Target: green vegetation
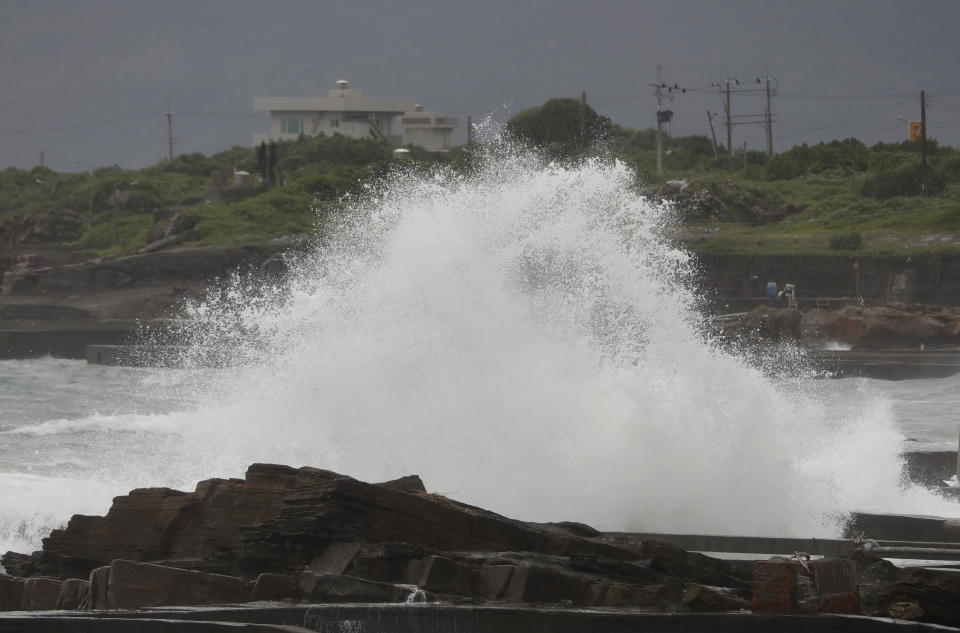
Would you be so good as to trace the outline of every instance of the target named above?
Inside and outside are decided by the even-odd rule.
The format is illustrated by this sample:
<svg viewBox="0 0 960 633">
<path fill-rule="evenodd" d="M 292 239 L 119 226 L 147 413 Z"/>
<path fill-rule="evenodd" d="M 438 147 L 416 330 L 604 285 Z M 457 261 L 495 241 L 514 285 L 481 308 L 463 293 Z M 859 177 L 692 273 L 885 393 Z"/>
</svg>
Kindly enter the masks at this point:
<svg viewBox="0 0 960 633">
<path fill-rule="evenodd" d="M 683 221 L 674 236 L 695 251 L 721 253 L 913 253 L 960 249 L 960 150 L 927 141 L 927 169 L 922 171 L 919 142 L 881 143 L 868 147 L 856 138 L 794 147 L 772 157 L 756 151 L 716 154 L 708 136 L 664 137 L 664 175 L 656 175 L 656 131 L 623 128 L 576 99 L 555 99 L 519 113 L 508 122 L 507 129 L 515 139 L 535 145 L 550 159 L 572 160 L 592 154 L 620 158 L 638 172 L 638 189 L 674 202 Z M 309 233 L 318 226 L 318 219 L 341 211 L 345 195 L 362 192 L 364 184 L 387 173 L 393 164 L 392 147 L 384 142 L 323 135 L 252 148 L 238 147 L 213 155 L 185 154 L 139 171 L 108 167 L 77 173 L 58 173 L 46 168 L 0 170 L 0 227 L 5 242 L 41 217 L 67 218 L 74 223 L 58 236 L 94 253 L 134 252 L 156 238 L 173 215 L 184 211 L 199 220 L 186 237 L 190 244 L 248 243 L 291 233 Z M 461 150 L 435 155 L 412 146 L 407 165 L 426 168 L 442 164 L 467 169 L 471 155 Z M 234 182 L 234 169 L 251 173 L 249 180 Z"/>
<path fill-rule="evenodd" d="M 345 195 L 361 191 L 364 182 L 386 173 L 392 161 L 392 146 L 380 141 L 351 139 L 337 135 L 308 137 L 257 148 L 236 147 L 209 157 L 198 153 L 182 155 L 141 170 L 127 170 L 116 167 L 99 168 L 89 172 L 61 173 L 39 167 L 28 170 L 10 168 L 0 172 L 0 223 L 22 235 L 23 227 L 50 215 L 74 220 L 79 237 L 73 244 L 92 253 L 133 252 L 147 245 L 151 229 L 162 229 L 171 216 L 183 210 L 200 220 L 191 232 L 189 242 L 198 245 L 253 242 L 291 233 L 309 233 L 316 226 L 318 214 L 337 212 Z M 460 150 L 439 156 L 411 147 L 408 164 L 437 164 L 462 159 Z M 234 183 L 234 169 L 251 173 L 249 182 Z"/>
<path fill-rule="evenodd" d="M 555 98 L 547 101 L 543 105 L 521 111 L 511 118 L 506 126 L 507 132 L 517 138 L 541 148 L 554 158 L 565 158 L 577 155 L 607 138 L 612 127 L 612 123 L 608 117 L 598 115 L 589 105 L 575 99 L 567 98 Z"/>
<path fill-rule="evenodd" d="M 653 131 L 615 130 L 610 141 L 616 152 L 642 173 L 645 187 L 653 191 L 662 189 L 666 197 L 675 201 L 685 221 L 680 237 L 688 247 L 698 251 L 766 254 L 787 252 L 811 254 L 843 250 L 867 253 L 901 253 L 960 250 L 960 150 L 927 142 L 928 164 L 922 191 L 920 142 L 880 143 L 870 147 L 855 139 L 796 146 L 772 157 L 760 152 L 738 152 L 715 159 L 708 137 L 665 138 L 664 147 L 671 152 L 664 159 L 664 176 L 657 178 Z M 670 180 L 690 183 L 680 192 L 671 191 Z"/>
</svg>

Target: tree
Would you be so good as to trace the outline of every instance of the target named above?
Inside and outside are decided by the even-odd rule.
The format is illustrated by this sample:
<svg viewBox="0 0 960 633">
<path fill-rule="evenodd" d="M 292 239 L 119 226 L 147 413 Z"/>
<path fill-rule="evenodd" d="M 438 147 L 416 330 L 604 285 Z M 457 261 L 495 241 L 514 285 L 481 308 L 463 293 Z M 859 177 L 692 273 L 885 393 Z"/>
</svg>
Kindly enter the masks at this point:
<svg viewBox="0 0 960 633">
<path fill-rule="evenodd" d="M 274 141 L 270 142 L 267 163 L 267 170 L 268 174 L 267 178 L 271 187 L 276 185 L 277 146 L 277 145 Z"/>
<path fill-rule="evenodd" d="M 262 141 L 260 145 L 257 149 L 256 156 L 258 172 L 259 172 L 264 183 L 268 183 L 267 164 L 267 147 L 265 141 Z"/>
<path fill-rule="evenodd" d="M 613 125 L 609 117 L 599 115 L 588 105 L 576 99 L 568 98 L 556 98 L 549 100 L 540 106 L 521 111 L 508 121 L 506 128 L 509 133 L 518 138 L 542 148 L 552 155 L 559 157 L 575 155 L 607 137 Z"/>
</svg>

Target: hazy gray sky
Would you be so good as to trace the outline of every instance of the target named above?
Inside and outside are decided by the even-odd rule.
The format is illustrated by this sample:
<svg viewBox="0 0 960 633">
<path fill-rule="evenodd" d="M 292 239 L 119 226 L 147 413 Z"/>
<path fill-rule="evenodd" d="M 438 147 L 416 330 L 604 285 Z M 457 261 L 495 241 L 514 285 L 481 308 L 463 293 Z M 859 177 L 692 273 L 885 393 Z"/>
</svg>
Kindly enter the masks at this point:
<svg viewBox="0 0 960 633">
<path fill-rule="evenodd" d="M 654 126 L 656 105 L 651 86 L 661 63 L 665 80 L 690 89 L 669 105 L 675 113 L 671 134 L 709 134 L 706 111 L 718 112 L 717 137 L 725 140 L 722 98 L 711 85 L 727 76 L 740 79 L 741 88 L 760 88 L 755 79 L 768 72 L 777 79 L 774 137 L 777 150 L 799 143 L 855 136 L 867 142 L 901 140 L 907 125 L 896 117 L 919 118 L 919 91 L 929 91 L 928 130 L 941 143 L 960 145 L 960 1 L 954 0 L 682 0 L 658 1 L 486 0 L 482 2 L 345 0 L 0 0 L 0 168 L 35 166 L 44 150 L 48 166 L 64 171 L 113 164 L 138 168 L 164 158 L 167 152 L 166 102 L 172 99 L 177 153 L 217 151 L 251 141 L 252 134 L 266 131 L 266 116 L 252 112 L 253 97 L 322 95 L 341 77 L 370 96 L 415 99 L 431 109 L 462 117 L 505 119 L 509 114 L 557 96 L 576 96 L 583 90 L 594 109 L 631 128 Z M 760 114 L 764 107 L 762 91 L 733 95 L 732 114 Z M 766 144 L 760 125 L 735 127 L 733 144 L 762 150 Z"/>
</svg>

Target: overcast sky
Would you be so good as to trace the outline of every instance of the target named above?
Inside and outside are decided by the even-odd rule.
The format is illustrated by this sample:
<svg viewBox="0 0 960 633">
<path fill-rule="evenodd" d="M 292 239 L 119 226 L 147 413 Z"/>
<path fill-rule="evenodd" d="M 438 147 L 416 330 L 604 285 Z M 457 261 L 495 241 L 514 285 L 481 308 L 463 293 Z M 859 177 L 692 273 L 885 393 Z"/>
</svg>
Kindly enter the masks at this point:
<svg viewBox="0 0 960 633">
<path fill-rule="evenodd" d="M 755 91 L 732 95 L 733 115 L 762 114 L 765 96 L 755 78 L 769 74 L 776 79 L 774 148 L 854 136 L 868 142 L 902 140 L 908 125 L 897 118 L 919 119 L 921 88 L 929 92 L 928 131 L 943 144 L 960 145 L 960 1 L 956 0 L 673 0 L 649 1 L 577 0 L 392 1 L 368 0 L 0 0 L 0 168 L 38 165 L 41 150 L 52 169 L 71 170 L 114 164 L 141 168 L 167 155 L 166 103 L 172 101 L 176 153 L 215 151 L 251 143 L 253 133 L 266 132 L 266 115 L 252 112 L 254 96 L 322 96 L 341 77 L 373 97 L 412 99 L 461 118 L 460 139 L 466 116 L 504 120 L 512 113 L 558 96 L 577 96 L 583 90 L 594 109 L 629 127 L 655 126 L 653 84 L 660 63 L 665 81 L 689 89 L 668 105 L 675 112 L 670 134 L 709 134 L 706 110 L 717 113 L 717 138 L 724 142 L 723 100 L 712 85 L 728 77 Z M 734 127 L 734 145 L 764 150 L 766 142 L 760 125 Z"/>
</svg>

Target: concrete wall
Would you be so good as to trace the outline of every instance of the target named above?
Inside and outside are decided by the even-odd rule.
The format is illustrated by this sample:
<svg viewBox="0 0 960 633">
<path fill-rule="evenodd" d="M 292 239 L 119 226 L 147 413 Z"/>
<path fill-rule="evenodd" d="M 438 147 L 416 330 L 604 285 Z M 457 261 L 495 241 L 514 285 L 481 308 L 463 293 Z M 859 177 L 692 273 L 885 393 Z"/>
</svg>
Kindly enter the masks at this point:
<svg viewBox="0 0 960 633">
<path fill-rule="evenodd" d="M 186 633 L 227 630 L 242 633 L 265 633 L 284 630 L 283 625 L 327 633 L 527 633 L 548 630 L 552 633 L 638 633 L 688 633 L 692 631 L 709 631 L 713 633 L 915 633 L 956 630 L 921 623 L 854 616 L 817 615 L 813 616 L 786 616 L 727 613 L 721 614 L 662 614 L 622 613 L 561 609 L 509 608 L 420 604 L 416 605 L 319 605 L 292 609 L 302 621 L 296 624 L 269 608 L 135 612 L 102 612 L 99 617 L 80 617 L 51 613 L 30 616 L 0 614 L 0 629 L 6 633 L 119 633 L 129 631 L 142 631 L 146 633 Z"/>
<path fill-rule="evenodd" d="M 884 256 L 860 257 L 845 255 L 808 256 L 788 255 L 696 255 L 699 289 L 710 298 L 758 299 L 763 297 L 768 282 L 775 281 L 781 289 L 786 282 L 796 284 L 799 298 L 824 297 L 849 297 L 862 296 L 868 303 L 909 302 L 949 305 L 960 305 L 960 255 Z M 859 270 L 853 266 L 859 263 Z M 859 294 L 857 278 L 859 274 Z"/>
</svg>

